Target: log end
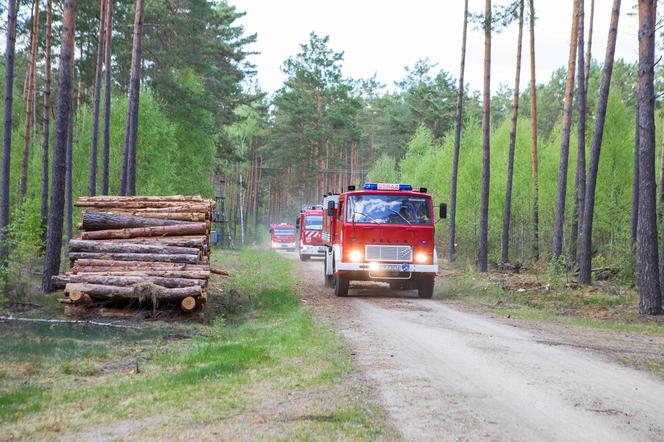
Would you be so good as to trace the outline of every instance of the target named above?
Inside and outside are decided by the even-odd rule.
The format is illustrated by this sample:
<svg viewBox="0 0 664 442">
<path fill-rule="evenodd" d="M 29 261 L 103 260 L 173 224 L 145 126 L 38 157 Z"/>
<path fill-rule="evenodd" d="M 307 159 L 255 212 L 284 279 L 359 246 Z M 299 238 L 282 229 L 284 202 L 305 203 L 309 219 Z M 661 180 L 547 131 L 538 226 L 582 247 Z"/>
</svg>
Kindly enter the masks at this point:
<svg viewBox="0 0 664 442">
<path fill-rule="evenodd" d="M 189 296 L 187 297 L 182 299 L 181 303 L 180 304 L 183 311 L 188 312 L 193 311 L 196 307 L 196 300 L 193 296 Z"/>
</svg>

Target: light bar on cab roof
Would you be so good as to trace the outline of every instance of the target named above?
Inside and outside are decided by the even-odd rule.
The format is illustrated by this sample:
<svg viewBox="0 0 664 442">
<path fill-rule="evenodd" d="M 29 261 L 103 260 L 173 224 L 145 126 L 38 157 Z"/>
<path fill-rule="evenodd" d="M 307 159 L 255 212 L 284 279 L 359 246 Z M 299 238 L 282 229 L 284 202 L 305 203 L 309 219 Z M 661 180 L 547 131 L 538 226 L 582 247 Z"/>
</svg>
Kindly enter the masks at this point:
<svg viewBox="0 0 664 442">
<path fill-rule="evenodd" d="M 364 190 L 373 190 L 394 191 L 412 191 L 412 186 L 409 184 L 384 183 L 383 183 L 365 183 L 363 187 Z"/>
</svg>

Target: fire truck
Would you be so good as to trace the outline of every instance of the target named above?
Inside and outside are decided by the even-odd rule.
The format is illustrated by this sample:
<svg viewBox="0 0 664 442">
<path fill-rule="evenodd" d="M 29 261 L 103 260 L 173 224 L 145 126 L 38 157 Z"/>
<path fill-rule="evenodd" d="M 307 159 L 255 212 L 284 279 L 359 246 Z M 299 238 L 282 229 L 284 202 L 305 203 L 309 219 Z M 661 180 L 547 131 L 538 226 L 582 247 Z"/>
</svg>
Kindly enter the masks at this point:
<svg viewBox="0 0 664 442">
<path fill-rule="evenodd" d="M 298 247 L 300 260 L 305 261 L 309 260 L 311 256 L 324 256 L 326 248 L 323 243 L 322 238 L 323 211 L 321 205 L 316 205 L 312 206 L 306 206 L 301 209 L 295 224 L 298 235 Z"/>
<path fill-rule="evenodd" d="M 434 240 L 434 213 L 433 202 L 425 187 L 415 190 L 409 184 L 367 183 L 358 191 L 354 186 L 349 186 L 348 191 L 340 194 L 329 194 L 324 198 L 323 241 L 326 247 L 324 272 L 326 286 L 333 287 L 337 296 L 347 296 L 350 282 L 356 280 L 388 282 L 392 289 L 418 290 L 419 298 L 431 298 L 434 290 L 434 279 L 438 269 L 438 262 Z M 447 205 L 442 202 L 439 207 L 439 218 L 446 218 Z"/>
<path fill-rule="evenodd" d="M 295 241 L 295 230 L 294 226 L 286 223 L 282 223 L 278 224 L 272 224 L 269 231 L 271 239 L 271 249 L 284 249 L 288 251 L 294 251 L 296 246 Z"/>
</svg>

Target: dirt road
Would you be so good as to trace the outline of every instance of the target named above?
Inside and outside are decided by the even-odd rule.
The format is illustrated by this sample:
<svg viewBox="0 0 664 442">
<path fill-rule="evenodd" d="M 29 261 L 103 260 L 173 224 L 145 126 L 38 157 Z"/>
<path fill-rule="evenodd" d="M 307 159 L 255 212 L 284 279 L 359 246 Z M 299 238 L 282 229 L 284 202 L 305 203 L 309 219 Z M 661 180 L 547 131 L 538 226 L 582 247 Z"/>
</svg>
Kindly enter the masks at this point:
<svg viewBox="0 0 664 442">
<path fill-rule="evenodd" d="M 660 378 L 617 364 L 596 349 L 611 338 L 611 334 L 588 331 L 588 337 L 579 338 L 587 331 L 576 329 L 559 334 L 548 328 L 530 328 L 519 322 L 466 311 L 442 299 L 419 300 L 415 291 L 390 292 L 383 284 L 352 283 L 349 298 L 335 298 L 331 290 L 323 287 L 321 261 L 297 263 L 303 302 L 321 318 L 332 322 L 346 338 L 361 369 L 374 387 L 380 400 L 405 440 L 570 440 L 589 441 L 664 440 L 664 383 Z M 589 349 L 583 347 L 579 342 L 590 342 Z"/>
</svg>

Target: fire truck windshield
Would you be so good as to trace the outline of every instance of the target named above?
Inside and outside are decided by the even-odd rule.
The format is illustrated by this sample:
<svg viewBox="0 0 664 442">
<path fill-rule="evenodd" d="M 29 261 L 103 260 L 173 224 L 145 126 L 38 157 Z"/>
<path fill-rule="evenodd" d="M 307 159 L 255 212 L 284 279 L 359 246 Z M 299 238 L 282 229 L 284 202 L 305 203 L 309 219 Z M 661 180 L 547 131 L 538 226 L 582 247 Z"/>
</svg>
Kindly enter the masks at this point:
<svg viewBox="0 0 664 442">
<path fill-rule="evenodd" d="M 322 230 L 323 218 L 321 215 L 311 215 L 305 217 L 305 230 Z"/>
<path fill-rule="evenodd" d="M 348 197 L 346 216 L 346 222 L 386 224 L 411 224 L 416 225 L 431 224 L 430 210 L 429 205 L 429 199 L 415 196 L 380 194 L 362 194 Z"/>
<path fill-rule="evenodd" d="M 274 228 L 274 232 L 275 236 L 294 236 L 295 233 L 293 228 Z"/>
</svg>

